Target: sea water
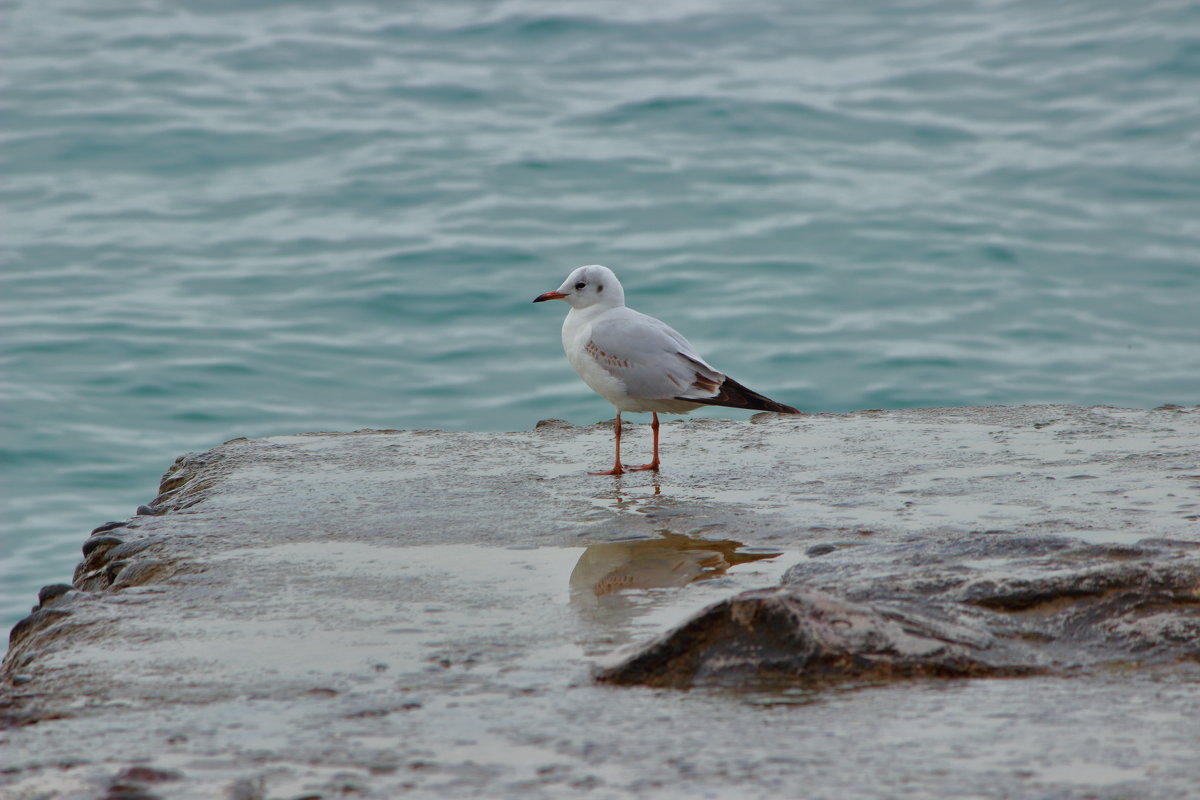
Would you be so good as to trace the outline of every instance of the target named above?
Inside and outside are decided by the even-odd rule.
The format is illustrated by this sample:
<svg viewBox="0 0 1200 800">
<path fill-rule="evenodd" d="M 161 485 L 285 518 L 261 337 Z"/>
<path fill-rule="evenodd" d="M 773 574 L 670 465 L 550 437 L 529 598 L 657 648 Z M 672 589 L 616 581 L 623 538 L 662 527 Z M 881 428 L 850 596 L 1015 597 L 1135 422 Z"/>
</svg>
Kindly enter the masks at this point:
<svg viewBox="0 0 1200 800">
<path fill-rule="evenodd" d="M 762 2 L 312 2 L 279 0 L 8 0 L 1 2 L 0 353 L 3 504 L 0 540 L 0 621 L 9 625 L 29 609 L 39 585 L 68 580 L 90 527 L 133 514 L 177 455 L 238 437 L 371 427 L 516 430 L 551 416 L 589 424 L 612 414 L 572 373 L 558 345 L 563 306 L 530 304 L 579 264 L 607 263 L 622 277 L 630 304 L 679 328 L 713 364 L 766 395 L 809 411 L 1054 402 L 1144 407 L 1200 401 L 1200 6 L 1186 0 Z"/>
</svg>

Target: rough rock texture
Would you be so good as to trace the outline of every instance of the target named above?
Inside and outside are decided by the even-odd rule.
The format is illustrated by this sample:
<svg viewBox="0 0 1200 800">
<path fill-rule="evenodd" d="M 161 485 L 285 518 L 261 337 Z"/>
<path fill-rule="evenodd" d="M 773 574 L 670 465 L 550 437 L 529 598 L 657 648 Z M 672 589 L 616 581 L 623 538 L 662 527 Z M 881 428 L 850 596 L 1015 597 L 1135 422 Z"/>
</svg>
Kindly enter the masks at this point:
<svg viewBox="0 0 1200 800">
<path fill-rule="evenodd" d="M 1158 664 L 1200 661 L 1200 542 L 1147 540 L 1137 545 L 1082 545 L 1060 537 L 1007 534 L 976 534 L 917 540 L 872 547 L 839 548 L 787 571 L 780 589 L 746 592 L 714 605 L 597 676 L 604 682 L 685 688 L 697 685 L 749 686 L 788 681 L 806 684 L 932 676 L 953 677 L 1060 673 L 1121 663 Z"/>
<path fill-rule="evenodd" d="M 699 419 L 665 424 L 662 475 L 588 476 L 612 452 L 608 427 L 546 422 L 533 431 L 507 434 L 377 431 L 237 440 L 176 462 L 155 498 L 130 519 L 101 525 L 87 541 L 73 584 L 46 587 L 33 614 L 13 628 L 0 686 L 0 796 L 25 799 L 143 796 L 178 798 L 788 796 L 800 785 L 813 797 L 1006 797 L 1180 797 L 1200 786 L 1200 701 L 1195 655 L 1195 581 L 1200 535 L 1200 410 L 1033 407 L 922 410 L 788 418 L 762 414 L 749 423 Z M 590 679 L 595 666 L 646 640 L 635 679 L 668 687 L 775 677 L 739 692 L 620 689 Z M 625 442 L 632 462 L 649 446 L 643 426 L 630 426 Z M 978 674 L 1022 677 L 947 681 L 943 677 Z"/>
<path fill-rule="evenodd" d="M 618 666 L 601 671 L 597 678 L 608 683 L 684 688 L 700 685 L 733 685 L 763 689 L 795 682 L 808 684 L 924 677 L 1018 676 L 1032 674 L 1036 669 L 1020 664 L 1010 651 L 998 647 L 985 628 L 958 624 L 920 609 L 880 609 L 826 593 L 793 588 L 750 590 L 708 608 L 678 628 L 644 646 L 641 651 Z"/>
</svg>

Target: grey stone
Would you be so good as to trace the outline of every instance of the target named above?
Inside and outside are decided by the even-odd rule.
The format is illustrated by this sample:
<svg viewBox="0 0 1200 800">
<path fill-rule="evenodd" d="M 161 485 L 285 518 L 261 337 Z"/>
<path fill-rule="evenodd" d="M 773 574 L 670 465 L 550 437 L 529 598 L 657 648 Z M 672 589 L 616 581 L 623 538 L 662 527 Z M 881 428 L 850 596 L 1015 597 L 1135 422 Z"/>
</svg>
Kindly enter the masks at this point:
<svg viewBox="0 0 1200 800">
<path fill-rule="evenodd" d="M 784 575 L 782 589 L 741 594 L 708 609 L 598 675 L 603 682 L 684 688 L 701 684 L 745 687 L 788 679 L 804 684 L 909 677 L 1030 674 L 1104 667 L 1110 664 L 1200 662 L 1200 559 L 1180 558 L 1172 549 L 1145 543 L 1139 546 L 1094 546 L 1056 537 L 1011 535 L 985 536 L 968 534 L 846 550 L 795 566 Z M 970 565 L 987 559 L 992 562 L 985 568 Z"/>
<path fill-rule="evenodd" d="M 1200 413 L 1194 410 L 1035 407 L 918 410 L 664 423 L 664 471 L 611 478 L 586 475 L 611 455 L 610 428 L 551 423 L 516 434 L 415 431 L 296 435 L 231 442 L 175 461 L 145 515 L 87 553 L 70 590 L 15 626 L 0 676 L 0 795 L 96 797 L 131 765 L 180 776 L 161 785 L 129 780 L 128 791 L 174 798 L 336 796 L 389 797 L 731 796 L 875 797 L 882 790 L 906 797 L 1181 797 L 1200 784 L 1194 566 L 1200 554 Z M 692 691 L 616 687 L 590 677 L 641 652 L 644 681 Z M 649 450 L 647 427 L 630 424 L 623 443 L 632 462 Z M 677 635 L 693 619 L 707 620 L 689 641 Z"/>
</svg>

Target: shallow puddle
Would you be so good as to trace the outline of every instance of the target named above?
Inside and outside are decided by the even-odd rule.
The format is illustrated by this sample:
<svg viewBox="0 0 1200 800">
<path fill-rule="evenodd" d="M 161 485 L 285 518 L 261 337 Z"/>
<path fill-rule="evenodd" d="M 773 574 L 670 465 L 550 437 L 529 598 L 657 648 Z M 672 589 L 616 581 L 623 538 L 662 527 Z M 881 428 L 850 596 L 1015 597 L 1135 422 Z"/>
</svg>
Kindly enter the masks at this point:
<svg viewBox="0 0 1200 800">
<path fill-rule="evenodd" d="M 733 540 L 712 540 L 665 532 L 655 536 L 598 539 L 579 547 L 494 547 L 470 544 L 397 546 L 357 543 L 299 542 L 227 552 L 223 557 L 252 565 L 259 557 L 287 563 L 288 582 L 273 593 L 320 598 L 317 623 L 312 625 L 312 604 L 271 621 L 275 635 L 264 635 L 261 615 L 256 620 L 252 637 L 239 621 L 236 605 L 226 604 L 231 614 L 210 633 L 228 642 L 230 652 L 247 669 L 261 669 L 278 660 L 272 654 L 282 645 L 296 655 L 294 676 L 314 670 L 357 671 L 366 666 L 379 673 L 467 668 L 475 678 L 517 668 L 538 670 L 543 679 L 566 684 L 579 679 L 581 668 L 623 646 L 658 634 L 706 606 L 743 590 L 776 585 L 788 567 L 805 557 L 800 551 L 747 547 Z M 339 618 L 358 621 L 353 627 L 329 623 Z M 174 645 L 186 652 L 187 642 Z"/>
</svg>

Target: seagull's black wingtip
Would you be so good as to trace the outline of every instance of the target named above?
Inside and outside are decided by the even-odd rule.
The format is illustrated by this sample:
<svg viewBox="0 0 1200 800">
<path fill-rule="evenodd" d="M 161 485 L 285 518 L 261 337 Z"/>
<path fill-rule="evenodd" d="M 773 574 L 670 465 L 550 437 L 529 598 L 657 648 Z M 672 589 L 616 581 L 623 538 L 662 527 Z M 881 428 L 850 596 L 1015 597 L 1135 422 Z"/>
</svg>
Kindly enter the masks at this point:
<svg viewBox="0 0 1200 800">
<path fill-rule="evenodd" d="M 779 403 L 751 390 L 730 378 L 726 376 L 714 396 L 708 398 L 680 397 L 675 398 L 701 404 L 789 414 L 804 414 L 799 409 Z"/>
</svg>

